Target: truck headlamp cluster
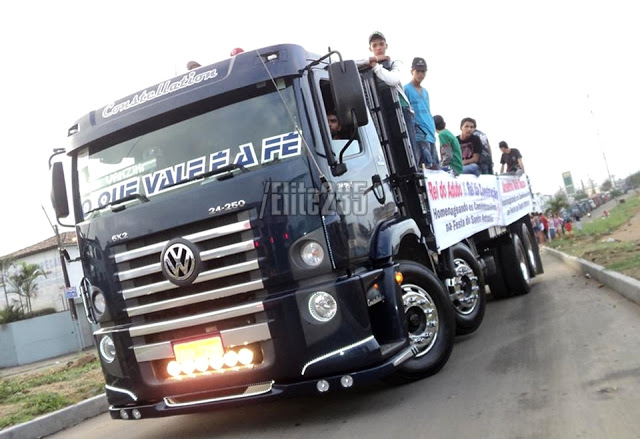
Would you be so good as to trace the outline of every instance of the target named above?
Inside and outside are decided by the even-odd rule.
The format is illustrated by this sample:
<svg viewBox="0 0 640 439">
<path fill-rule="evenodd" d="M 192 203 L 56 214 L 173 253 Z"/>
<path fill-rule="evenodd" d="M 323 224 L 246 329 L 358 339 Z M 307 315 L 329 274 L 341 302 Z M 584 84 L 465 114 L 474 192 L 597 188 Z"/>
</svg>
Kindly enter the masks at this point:
<svg viewBox="0 0 640 439">
<path fill-rule="evenodd" d="M 320 243 L 314 241 L 310 241 L 305 243 L 300 251 L 300 256 L 303 262 L 310 267 L 314 268 L 320 266 L 324 259 L 325 253 Z"/>
<path fill-rule="evenodd" d="M 334 318 L 337 312 L 338 306 L 336 301 L 332 295 L 323 291 L 313 292 L 309 298 L 308 305 L 308 309 L 312 317 L 319 322 L 327 322 Z"/>
<path fill-rule="evenodd" d="M 99 346 L 99 351 L 103 360 L 107 363 L 112 363 L 116 356 L 116 352 L 115 345 L 112 338 L 108 335 L 104 335 L 100 341 Z"/>
</svg>

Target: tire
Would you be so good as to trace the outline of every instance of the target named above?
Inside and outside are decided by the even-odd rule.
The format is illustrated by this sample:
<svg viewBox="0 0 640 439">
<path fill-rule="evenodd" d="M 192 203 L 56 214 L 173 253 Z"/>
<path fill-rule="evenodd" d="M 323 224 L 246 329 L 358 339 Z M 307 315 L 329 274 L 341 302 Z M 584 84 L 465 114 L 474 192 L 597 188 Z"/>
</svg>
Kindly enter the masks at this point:
<svg viewBox="0 0 640 439">
<path fill-rule="evenodd" d="M 388 380 L 395 384 L 400 384 L 415 381 L 433 375 L 443 368 L 452 353 L 455 333 L 455 318 L 454 311 L 445 287 L 441 282 L 432 272 L 421 265 L 410 261 L 399 261 L 399 270 L 403 275 L 403 282 L 401 286 L 407 324 L 411 346 L 418 352 L 414 357 L 402 363 Z"/>
<path fill-rule="evenodd" d="M 511 237 L 510 242 L 505 243 L 500 247 L 500 251 L 504 276 L 507 286 L 512 293 L 516 295 L 527 294 L 531 288 L 531 278 L 529 272 L 529 267 L 525 248 L 518 234 L 514 233 L 510 233 Z"/>
<path fill-rule="evenodd" d="M 450 289 L 450 297 L 455 310 L 456 330 L 456 335 L 462 335 L 471 333 L 478 329 L 483 319 L 486 306 L 486 295 L 483 271 L 478 261 L 472 252 L 467 246 L 460 244 L 456 244 L 452 249 L 456 273 L 455 282 L 455 286 Z"/>
<path fill-rule="evenodd" d="M 492 254 L 494 258 L 496 272 L 492 275 L 487 277 L 487 281 L 492 297 L 497 300 L 509 298 L 513 295 L 506 282 L 503 267 L 503 262 L 500 253 L 497 249 L 493 249 Z"/>
<path fill-rule="evenodd" d="M 538 262 L 539 258 L 537 245 L 535 245 L 535 239 L 532 235 L 530 229 L 527 224 L 523 222 L 520 229 L 520 236 L 527 258 L 529 273 L 531 278 L 535 277 L 539 272 Z"/>
</svg>

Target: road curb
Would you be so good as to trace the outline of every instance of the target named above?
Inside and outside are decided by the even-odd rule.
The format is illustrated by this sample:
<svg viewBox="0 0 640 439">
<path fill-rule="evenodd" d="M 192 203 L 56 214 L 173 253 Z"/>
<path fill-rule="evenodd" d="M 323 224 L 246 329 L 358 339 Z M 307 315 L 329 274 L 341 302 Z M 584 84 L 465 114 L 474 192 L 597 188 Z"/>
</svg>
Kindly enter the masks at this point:
<svg viewBox="0 0 640 439">
<path fill-rule="evenodd" d="M 41 438 L 55 433 L 66 428 L 70 428 L 86 419 L 94 417 L 107 411 L 108 409 L 108 404 L 105 393 L 80 402 L 65 408 L 42 416 L 35 419 L 0 431 L 0 439 L 28 439 Z"/>
<path fill-rule="evenodd" d="M 554 249 L 547 247 L 542 247 L 543 251 L 547 252 L 575 270 L 589 275 L 633 302 L 640 305 L 640 281 L 625 275 L 612 271 L 608 270 L 603 267 L 580 258 L 574 257 Z"/>
</svg>

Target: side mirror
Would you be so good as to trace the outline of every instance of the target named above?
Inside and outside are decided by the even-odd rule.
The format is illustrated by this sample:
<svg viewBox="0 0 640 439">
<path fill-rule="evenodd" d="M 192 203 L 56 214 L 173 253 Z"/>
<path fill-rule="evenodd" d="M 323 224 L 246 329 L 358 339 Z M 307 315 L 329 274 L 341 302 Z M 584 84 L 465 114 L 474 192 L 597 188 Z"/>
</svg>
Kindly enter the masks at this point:
<svg viewBox="0 0 640 439">
<path fill-rule="evenodd" d="M 330 64 L 328 68 L 333 98 L 337 115 L 340 121 L 342 128 L 348 130 L 368 124 L 368 114 L 360 76 L 354 60 L 349 60 Z"/>
<path fill-rule="evenodd" d="M 51 200 L 57 218 L 66 218 L 69 214 L 69 210 L 66 185 L 64 174 L 63 165 L 60 161 L 53 164 L 52 171 L 52 177 Z"/>
</svg>

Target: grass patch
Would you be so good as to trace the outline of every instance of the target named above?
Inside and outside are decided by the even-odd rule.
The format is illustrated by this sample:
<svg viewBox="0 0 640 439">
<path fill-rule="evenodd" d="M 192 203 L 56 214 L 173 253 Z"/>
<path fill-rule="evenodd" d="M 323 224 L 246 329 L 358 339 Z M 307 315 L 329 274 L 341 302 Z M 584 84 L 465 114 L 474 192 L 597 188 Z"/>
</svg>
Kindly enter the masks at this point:
<svg viewBox="0 0 640 439">
<path fill-rule="evenodd" d="M 612 234 L 615 234 L 616 230 L 624 226 L 640 212 L 640 196 L 635 195 L 625 199 L 625 203 L 618 203 L 611 211 L 607 218 L 595 218 L 588 223 L 584 224 L 582 232 L 577 230 L 571 235 L 564 234 L 545 245 L 605 267 L 607 269 L 640 279 L 640 240 L 622 241 L 612 239 Z"/>
<path fill-rule="evenodd" d="M 582 231 L 576 231 L 577 236 L 585 235 L 588 236 L 599 236 L 612 233 L 616 229 L 625 224 L 640 211 L 640 197 L 636 195 L 625 199 L 624 203 L 617 204 L 611 211 L 608 217 L 595 219 L 590 222 L 585 224 Z"/>
<path fill-rule="evenodd" d="M 68 366 L 60 366 L 43 371 L 26 373 L 12 378 L 0 379 L 0 429 L 28 421 L 38 416 L 55 411 L 91 397 L 101 394 L 104 390 L 104 380 L 99 363 L 93 355 L 83 357 Z"/>
</svg>

